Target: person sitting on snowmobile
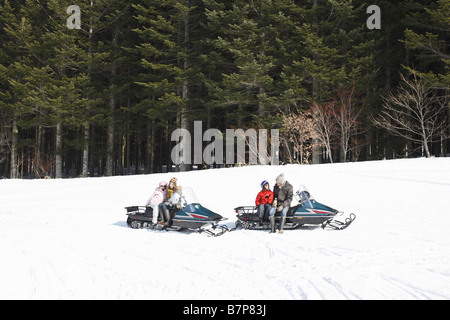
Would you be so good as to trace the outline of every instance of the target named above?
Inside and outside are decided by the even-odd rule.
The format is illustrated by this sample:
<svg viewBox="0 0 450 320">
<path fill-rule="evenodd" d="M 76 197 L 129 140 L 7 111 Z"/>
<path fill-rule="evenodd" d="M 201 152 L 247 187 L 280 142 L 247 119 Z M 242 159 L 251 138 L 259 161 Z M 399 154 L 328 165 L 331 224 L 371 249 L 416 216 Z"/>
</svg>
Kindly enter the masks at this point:
<svg viewBox="0 0 450 320">
<path fill-rule="evenodd" d="M 171 219 L 172 217 L 169 210 L 174 208 L 181 209 L 182 207 L 182 186 L 176 186 L 175 191 L 172 195 L 163 205 L 163 211 L 166 218 L 166 223 L 171 226 Z"/>
<path fill-rule="evenodd" d="M 169 182 L 166 192 L 167 200 L 169 200 L 172 196 L 176 190 L 177 186 L 177 178 L 173 177 Z M 171 219 L 171 217 L 167 202 L 165 202 L 161 204 L 162 213 L 163 211 L 165 219 L 165 220 L 167 224 L 169 224 Z"/>
<path fill-rule="evenodd" d="M 175 191 L 177 186 L 177 179 L 178 178 L 174 177 L 169 181 L 169 184 L 167 190 L 167 199 L 170 199 L 172 195 Z"/>
<path fill-rule="evenodd" d="M 274 201 L 274 205 L 269 214 L 270 215 L 271 233 L 275 233 L 275 213 L 277 212 L 281 213 L 281 220 L 280 224 L 279 233 L 284 233 L 283 228 L 286 220 L 286 216 L 293 198 L 293 187 L 290 183 L 286 181 L 283 173 L 276 178 L 276 184 L 274 187 L 274 197 L 276 201 Z"/>
<path fill-rule="evenodd" d="M 270 189 L 270 187 L 268 181 L 264 180 L 261 184 L 262 189 L 257 195 L 255 202 L 257 209 L 259 220 L 259 225 L 263 225 L 263 220 L 268 216 L 269 212 L 272 207 L 272 205 L 274 198 L 274 194 Z"/>
<path fill-rule="evenodd" d="M 153 225 L 158 223 L 158 217 L 159 213 L 160 205 L 167 200 L 166 187 L 167 189 L 167 182 L 163 181 L 159 182 L 159 186 L 151 196 L 148 200 L 146 204 L 146 208 L 150 206 L 153 210 L 153 214 L 152 221 Z M 166 224 L 164 223 L 160 223 L 164 225 Z"/>
</svg>

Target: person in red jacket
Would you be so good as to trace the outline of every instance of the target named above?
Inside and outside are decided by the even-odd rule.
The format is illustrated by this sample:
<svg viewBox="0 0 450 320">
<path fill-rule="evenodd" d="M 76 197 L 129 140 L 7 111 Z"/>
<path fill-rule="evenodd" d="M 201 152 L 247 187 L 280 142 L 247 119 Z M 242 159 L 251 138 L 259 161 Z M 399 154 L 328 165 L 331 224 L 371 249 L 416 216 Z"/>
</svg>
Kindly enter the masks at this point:
<svg viewBox="0 0 450 320">
<path fill-rule="evenodd" d="M 268 181 L 264 180 L 261 184 L 262 189 L 258 194 L 256 198 L 255 203 L 257 207 L 257 209 L 259 220 L 259 224 L 261 225 L 263 224 L 263 220 L 267 217 L 272 206 L 272 205 L 274 198 L 274 194 L 270 189 L 270 187 Z"/>
</svg>

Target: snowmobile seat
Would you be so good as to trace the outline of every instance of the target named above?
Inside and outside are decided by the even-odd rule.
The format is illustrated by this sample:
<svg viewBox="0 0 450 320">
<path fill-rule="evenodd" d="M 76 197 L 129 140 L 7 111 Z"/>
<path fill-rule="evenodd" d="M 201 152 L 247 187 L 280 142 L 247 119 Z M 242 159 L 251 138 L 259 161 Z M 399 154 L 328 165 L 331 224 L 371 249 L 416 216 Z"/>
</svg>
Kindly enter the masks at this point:
<svg viewBox="0 0 450 320">
<path fill-rule="evenodd" d="M 294 214 L 301 205 L 295 205 L 297 206 L 290 207 L 287 213 L 287 217 L 291 217 L 295 215 Z"/>
<path fill-rule="evenodd" d="M 296 211 L 300 205 L 295 205 L 297 206 L 290 207 L 286 215 L 288 217 L 293 217 Z M 281 212 L 276 212 L 275 215 L 276 217 L 280 217 L 281 216 Z"/>
<path fill-rule="evenodd" d="M 153 213 L 153 209 L 150 207 L 146 207 L 144 214 L 145 217 L 152 217 Z"/>
</svg>

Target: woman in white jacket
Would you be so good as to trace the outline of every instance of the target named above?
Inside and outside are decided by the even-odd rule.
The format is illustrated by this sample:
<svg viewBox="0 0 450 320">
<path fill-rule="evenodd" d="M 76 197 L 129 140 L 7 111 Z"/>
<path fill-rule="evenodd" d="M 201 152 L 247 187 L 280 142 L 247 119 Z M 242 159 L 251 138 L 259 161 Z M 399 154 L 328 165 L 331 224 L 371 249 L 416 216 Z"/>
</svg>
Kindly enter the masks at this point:
<svg viewBox="0 0 450 320">
<path fill-rule="evenodd" d="M 153 210 L 153 215 L 152 222 L 153 224 L 157 224 L 158 220 L 159 210 L 159 206 L 167 200 L 166 190 L 167 188 L 167 182 L 163 181 L 159 182 L 159 186 L 151 196 L 148 200 L 146 204 L 146 208 L 150 206 Z"/>
</svg>

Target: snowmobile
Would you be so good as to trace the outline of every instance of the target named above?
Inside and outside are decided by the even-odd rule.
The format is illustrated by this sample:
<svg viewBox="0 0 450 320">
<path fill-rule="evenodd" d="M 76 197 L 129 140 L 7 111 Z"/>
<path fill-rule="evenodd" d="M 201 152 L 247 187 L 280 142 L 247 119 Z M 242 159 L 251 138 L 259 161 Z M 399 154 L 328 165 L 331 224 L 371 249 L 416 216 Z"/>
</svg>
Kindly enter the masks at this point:
<svg viewBox="0 0 450 320">
<path fill-rule="evenodd" d="M 294 196 L 298 202 L 297 204 L 292 206 L 287 213 L 286 220 L 284 227 L 285 230 L 294 229 L 304 226 L 319 226 L 323 229 L 327 228 L 337 230 L 342 230 L 348 227 L 354 221 L 357 216 L 353 213 L 344 218 L 344 213 L 320 203 L 315 200 L 304 186 L 301 186 L 300 190 L 296 192 Z M 267 217 L 264 218 L 262 224 L 260 224 L 256 206 L 243 206 L 235 208 L 238 220 L 236 225 L 248 230 L 263 230 L 270 229 L 270 224 Z M 280 218 L 280 213 L 275 214 L 276 223 L 279 224 Z"/>
<path fill-rule="evenodd" d="M 148 229 L 172 231 L 189 230 L 207 234 L 213 236 L 219 236 L 230 230 L 227 226 L 218 223 L 227 219 L 202 206 L 200 202 L 191 188 L 184 188 L 180 202 L 175 206 L 168 206 L 171 219 L 168 223 L 164 223 L 161 209 L 157 224 L 152 224 L 153 210 L 151 207 L 139 206 L 132 206 L 126 207 L 128 217 L 127 220 L 127 225 L 134 229 L 139 229 L 143 228 Z"/>
</svg>

